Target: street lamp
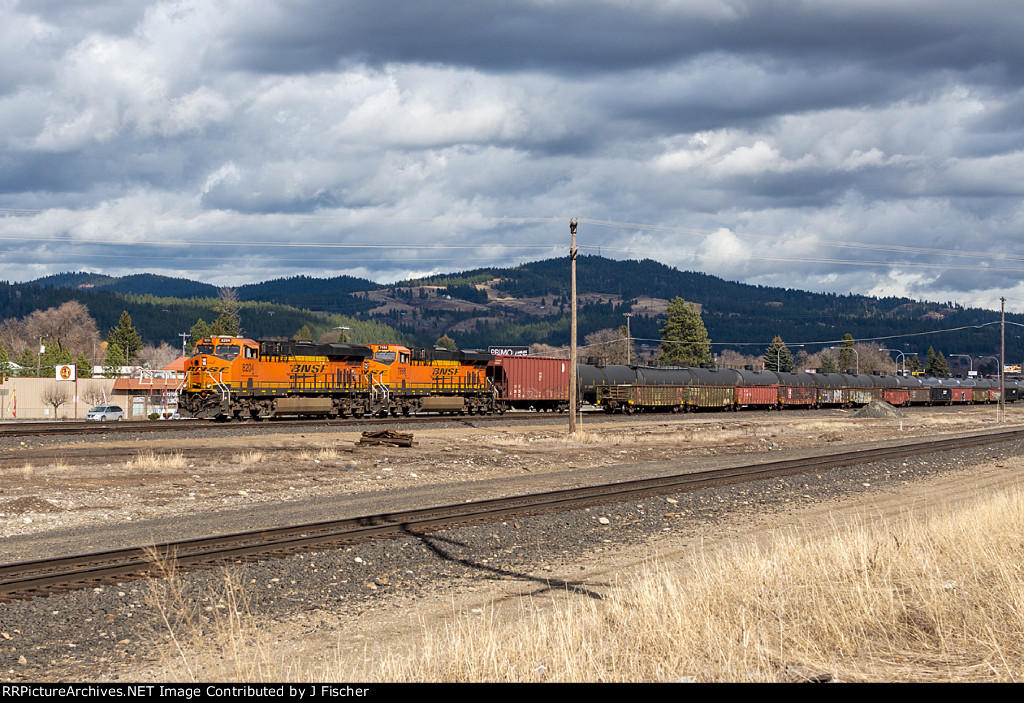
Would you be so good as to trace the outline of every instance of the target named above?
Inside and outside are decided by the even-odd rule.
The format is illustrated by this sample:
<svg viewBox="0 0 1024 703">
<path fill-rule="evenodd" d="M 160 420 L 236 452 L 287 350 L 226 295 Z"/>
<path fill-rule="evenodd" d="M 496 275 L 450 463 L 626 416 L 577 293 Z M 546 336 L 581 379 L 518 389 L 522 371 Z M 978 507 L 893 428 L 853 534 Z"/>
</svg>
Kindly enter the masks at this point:
<svg viewBox="0 0 1024 703">
<path fill-rule="evenodd" d="M 986 355 L 988 356 L 979 357 L 979 362 L 984 360 L 990 358 L 997 362 L 997 370 L 1001 372 L 1001 362 L 999 358 L 995 356 L 991 355 Z M 981 364 L 979 363 L 979 368 L 981 368 Z"/>
<path fill-rule="evenodd" d="M 851 347 L 838 347 L 834 346 L 829 349 L 836 349 L 853 351 L 855 353 L 856 363 L 856 375 L 859 375 L 859 352 L 855 348 Z"/>
<path fill-rule="evenodd" d="M 969 355 L 963 354 L 950 354 L 951 357 L 960 357 L 969 359 L 969 371 L 968 375 L 973 377 L 973 359 Z"/>
<path fill-rule="evenodd" d="M 777 363 L 777 372 L 781 372 L 781 352 L 784 347 L 788 349 L 787 345 L 783 345 L 783 347 L 779 347 L 776 351 Z M 796 348 L 799 347 L 803 347 L 806 345 L 801 344 L 797 345 L 792 345 Z"/>
<path fill-rule="evenodd" d="M 907 375 L 906 370 L 906 358 L 907 353 L 903 351 L 895 349 L 880 348 L 880 351 L 890 352 L 894 352 L 898 354 L 896 361 L 897 368 L 899 367 L 900 357 L 903 357 L 903 370 L 902 374 L 904 377 Z M 915 352 L 910 354 L 915 356 L 919 355 Z"/>
</svg>

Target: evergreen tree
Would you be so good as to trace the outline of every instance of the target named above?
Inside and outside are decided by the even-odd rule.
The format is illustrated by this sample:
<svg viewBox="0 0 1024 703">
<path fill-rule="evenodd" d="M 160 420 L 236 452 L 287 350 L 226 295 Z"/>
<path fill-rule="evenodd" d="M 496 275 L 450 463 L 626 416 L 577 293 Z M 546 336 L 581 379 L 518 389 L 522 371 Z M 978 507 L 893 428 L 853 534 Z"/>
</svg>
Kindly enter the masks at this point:
<svg viewBox="0 0 1024 703">
<path fill-rule="evenodd" d="M 11 373 L 11 367 L 9 357 L 6 348 L 0 346 L 0 377 L 5 378 Z"/>
<path fill-rule="evenodd" d="M 665 325 L 660 331 L 662 342 L 658 359 L 660 366 L 681 366 L 700 367 L 711 363 L 710 341 L 699 311 L 693 303 L 689 303 L 677 296 L 669 303 Z"/>
<path fill-rule="evenodd" d="M 436 348 L 441 348 L 453 351 L 457 350 L 457 346 L 454 340 L 446 334 L 436 340 L 434 346 Z"/>
<path fill-rule="evenodd" d="M 915 355 L 909 358 L 906 362 L 906 366 L 908 373 L 913 373 L 921 371 L 921 365 L 918 357 Z"/>
<path fill-rule="evenodd" d="M 242 332 L 240 317 L 240 305 L 237 293 L 234 288 L 224 287 L 219 290 L 219 300 L 214 309 L 219 315 L 210 327 L 211 335 L 240 336 Z"/>
<path fill-rule="evenodd" d="M 837 357 L 829 350 L 824 350 L 820 355 L 819 373 L 839 373 L 840 369 Z"/>
<path fill-rule="evenodd" d="M 764 364 L 766 369 L 771 371 L 792 372 L 794 368 L 793 356 L 784 343 L 780 336 L 776 336 L 763 355 Z"/>
<path fill-rule="evenodd" d="M 948 377 L 950 374 L 948 364 L 941 352 L 937 353 L 930 346 L 927 353 L 927 361 L 925 367 L 926 373 L 938 377 Z"/>
<path fill-rule="evenodd" d="M 31 347 L 26 347 L 18 357 L 17 363 L 22 369 L 18 374 L 22 376 L 35 376 L 37 367 L 38 359 L 36 354 Z"/>
<path fill-rule="evenodd" d="M 190 329 L 186 349 L 186 354 L 191 355 L 196 346 L 202 339 L 213 336 L 209 326 L 201 317 Z"/>
<path fill-rule="evenodd" d="M 80 352 L 75 362 L 76 366 L 76 374 L 78 378 L 90 378 L 92 374 L 92 367 L 85 355 L 84 352 Z"/>
<path fill-rule="evenodd" d="M 298 330 L 293 337 L 293 341 L 313 341 L 312 333 L 308 325 L 303 325 L 303 327 Z"/>
<path fill-rule="evenodd" d="M 127 365 L 124 355 L 120 347 L 117 343 L 110 343 L 108 346 L 106 356 L 103 363 L 103 371 L 105 377 L 116 377 L 120 375 L 122 367 Z"/>
<path fill-rule="evenodd" d="M 54 378 L 57 365 L 65 365 L 73 363 L 73 359 L 70 351 L 64 348 L 58 343 L 46 344 L 46 350 L 43 352 L 39 361 L 39 377 L 44 378 Z"/>
<path fill-rule="evenodd" d="M 838 362 L 840 370 L 844 371 L 854 369 L 858 366 L 857 358 L 853 350 L 855 343 L 853 336 L 849 333 L 843 335 L 838 357 Z"/>
<path fill-rule="evenodd" d="M 124 366 L 132 362 L 143 345 L 141 338 L 132 323 L 131 317 L 127 311 L 123 311 L 120 318 L 118 325 L 111 329 L 107 339 L 109 345 L 116 344 L 121 352 L 125 361 Z"/>
</svg>

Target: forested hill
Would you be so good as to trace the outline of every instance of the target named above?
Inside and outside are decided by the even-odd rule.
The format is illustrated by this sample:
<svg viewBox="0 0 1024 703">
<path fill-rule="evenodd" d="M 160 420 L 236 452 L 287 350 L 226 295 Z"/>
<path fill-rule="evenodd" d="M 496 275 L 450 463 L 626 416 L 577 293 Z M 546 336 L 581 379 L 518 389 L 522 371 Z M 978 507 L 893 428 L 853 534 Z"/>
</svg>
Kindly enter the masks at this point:
<svg viewBox="0 0 1024 703">
<path fill-rule="evenodd" d="M 701 305 L 704 322 L 713 341 L 731 344 L 740 352 L 759 354 L 776 334 L 793 344 L 838 340 L 848 332 L 858 339 L 900 336 L 883 342 L 884 346 L 923 352 L 930 346 L 964 354 L 992 354 L 998 347 L 998 326 L 923 336 L 914 335 L 997 321 L 997 311 L 962 307 L 952 302 L 920 302 L 909 298 L 830 294 L 733 282 L 698 272 L 681 271 L 654 261 L 617 261 L 595 256 L 580 256 L 576 269 L 579 295 L 602 294 L 580 306 L 580 338 L 597 329 L 620 326 L 624 322 L 623 313 L 633 310 L 632 331 L 635 337 L 658 338 L 663 317 L 643 314 L 643 298 L 668 299 L 678 296 Z M 571 264 L 565 258 L 530 263 L 510 269 L 480 269 L 403 282 L 394 286 L 441 285 L 450 290 L 495 280 L 490 286 L 500 294 L 522 300 L 540 300 L 557 306 L 558 315 L 526 321 L 500 320 L 478 323 L 475 328 L 453 335 L 460 345 L 471 347 L 493 343 L 520 344 L 539 342 L 562 345 L 568 336 L 568 302 Z M 1024 357 L 1024 347 L 1017 333 L 1007 335 L 1007 359 Z M 1024 324 L 1024 315 L 1007 315 L 1008 320 Z"/>
<path fill-rule="evenodd" d="M 944 303 L 849 295 L 824 294 L 732 282 L 697 272 L 680 271 L 653 261 L 619 261 L 586 255 L 578 260 L 577 275 L 580 298 L 580 339 L 595 330 L 622 326 L 625 312 L 634 312 L 630 327 L 635 338 L 657 339 L 664 319 L 662 313 L 666 302 L 677 296 L 699 304 L 711 339 L 747 354 L 759 354 L 776 334 L 793 345 L 823 342 L 837 340 L 847 333 L 859 339 L 899 336 L 884 342 L 885 346 L 924 353 L 930 345 L 949 353 L 991 354 L 998 349 L 998 326 L 925 336 L 914 335 L 996 321 L 998 312 Z M 443 274 L 386 285 L 344 275 L 325 279 L 297 276 L 237 287 L 236 292 L 242 302 L 243 329 L 251 336 L 291 336 L 303 325 L 324 324 L 324 314 L 339 314 L 389 325 L 417 344 L 428 345 L 446 332 L 464 349 L 496 344 L 568 343 L 570 266 L 567 259 L 551 259 L 509 268 L 488 268 Z M 218 288 L 204 283 L 145 274 L 116 278 L 86 272 L 48 277 L 29 284 L 0 284 L 0 318 L 17 317 L 76 298 L 87 305 L 102 331 L 114 326 L 122 309 L 128 309 L 145 340 L 173 342 L 200 317 L 211 322 Z M 1007 335 L 1007 359 L 1024 358 L 1021 337 L 1015 331 Z M 1008 320 L 1024 324 L 1024 315 L 1007 315 Z"/>
</svg>

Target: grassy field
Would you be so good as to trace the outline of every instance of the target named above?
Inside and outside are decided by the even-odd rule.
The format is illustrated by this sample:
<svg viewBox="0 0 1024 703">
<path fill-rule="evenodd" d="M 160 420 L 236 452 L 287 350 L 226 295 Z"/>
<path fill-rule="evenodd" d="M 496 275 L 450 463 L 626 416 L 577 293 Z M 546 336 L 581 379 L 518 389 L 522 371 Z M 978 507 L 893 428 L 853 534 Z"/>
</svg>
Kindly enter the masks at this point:
<svg viewBox="0 0 1024 703">
<path fill-rule="evenodd" d="M 776 682 L 814 679 L 846 682 L 943 681 L 1020 682 L 1024 675 L 1024 493 L 1019 488 L 977 498 L 949 512 L 847 525 L 786 532 L 767 545 L 747 544 L 699 553 L 698 562 L 679 567 L 654 559 L 630 582 L 617 585 L 604 599 L 570 598 L 548 601 L 542 610 L 530 606 L 528 599 L 514 618 L 494 612 L 453 613 L 443 629 L 423 627 L 383 658 L 310 662 L 290 655 L 268 642 L 259 622 L 245 613 L 245 589 L 226 575 L 213 630 L 206 626 L 200 643 L 186 603 L 176 600 L 173 575 L 154 604 L 164 614 L 167 627 L 161 638 L 169 679 L 496 682 L 646 682 L 685 681 Z"/>
</svg>

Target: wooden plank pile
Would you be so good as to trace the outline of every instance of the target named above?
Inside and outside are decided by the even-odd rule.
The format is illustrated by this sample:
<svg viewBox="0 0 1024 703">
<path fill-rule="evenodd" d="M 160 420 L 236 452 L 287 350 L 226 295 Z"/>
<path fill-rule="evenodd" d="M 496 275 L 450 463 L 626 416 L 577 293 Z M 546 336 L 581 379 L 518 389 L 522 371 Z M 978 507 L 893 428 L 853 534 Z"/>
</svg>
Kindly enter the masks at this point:
<svg viewBox="0 0 1024 703">
<path fill-rule="evenodd" d="M 371 432 L 363 432 L 357 446 L 385 446 L 406 447 L 417 446 L 419 442 L 413 442 L 413 433 L 401 433 L 388 430 L 383 431 Z"/>
</svg>

